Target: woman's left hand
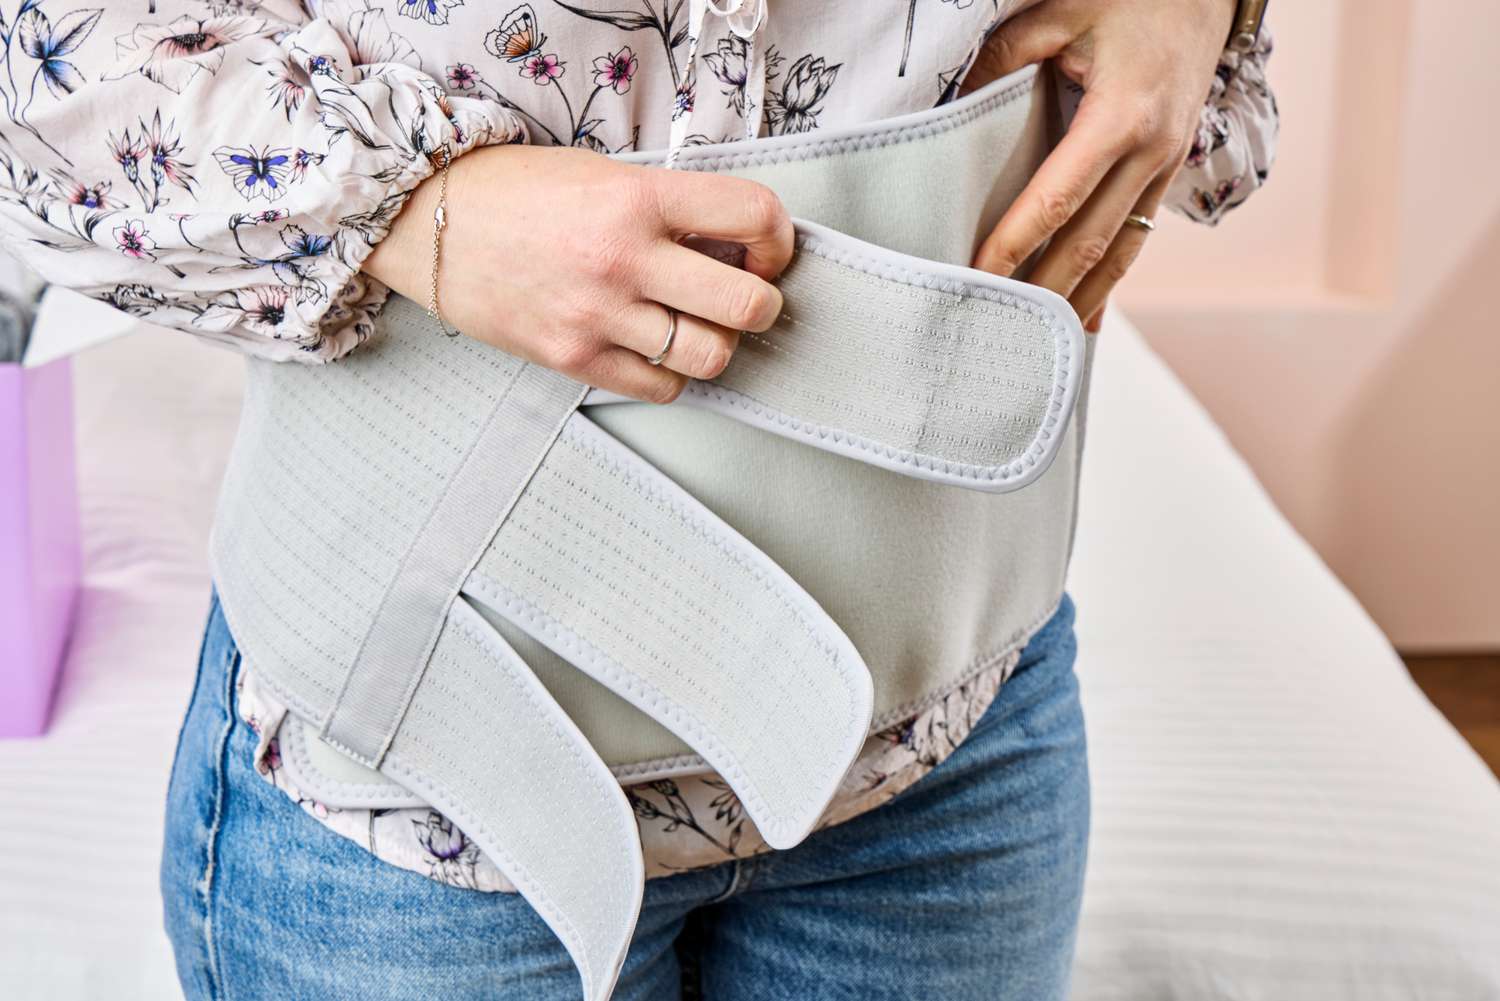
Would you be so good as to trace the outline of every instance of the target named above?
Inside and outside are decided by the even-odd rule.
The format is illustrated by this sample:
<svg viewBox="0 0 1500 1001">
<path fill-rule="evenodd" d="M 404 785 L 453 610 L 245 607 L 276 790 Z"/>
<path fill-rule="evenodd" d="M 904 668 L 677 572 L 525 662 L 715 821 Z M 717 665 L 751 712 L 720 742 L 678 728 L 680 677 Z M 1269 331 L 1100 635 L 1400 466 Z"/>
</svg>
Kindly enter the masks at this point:
<svg viewBox="0 0 1500 1001">
<path fill-rule="evenodd" d="M 1063 74 L 1087 91 L 1067 133 L 981 246 L 972 266 L 1006 276 L 1052 238 L 1027 280 L 1067 297 L 1090 330 L 1097 330 L 1107 296 L 1129 268 L 1146 240 L 1147 229 L 1124 223 L 1131 213 L 1153 219 L 1170 183 L 1188 154 L 1236 6 L 1235 0 L 1044 0 L 1003 23 L 989 38 L 966 79 L 965 90 L 1051 57 Z"/>
</svg>

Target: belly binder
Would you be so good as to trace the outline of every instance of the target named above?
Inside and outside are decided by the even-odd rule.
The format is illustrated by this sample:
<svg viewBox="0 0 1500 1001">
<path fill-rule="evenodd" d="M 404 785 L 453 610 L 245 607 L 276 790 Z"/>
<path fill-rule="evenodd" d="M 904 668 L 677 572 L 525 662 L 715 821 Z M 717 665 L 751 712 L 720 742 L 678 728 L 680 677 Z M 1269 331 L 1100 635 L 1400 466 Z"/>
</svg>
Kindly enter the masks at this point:
<svg viewBox="0 0 1500 1001">
<path fill-rule="evenodd" d="M 972 544 L 1010 567 L 1005 600 L 993 611 L 1019 645 L 1057 603 L 1070 542 L 1087 350 L 1077 316 L 1057 295 L 960 266 L 1057 139 L 1048 77 L 1031 68 L 939 109 L 861 127 L 683 150 L 678 169 L 732 172 L 770 184 L 796 216 L 797 254 L 779 281 L 786 309 L 770 333 L 745 335 L 727 370 L 663 408 L 627 403 L 469 339 L 436 336 L 417 305 L 395 297 L 382 313 L 379 336 L 340 363 L 319 368 L 252 362 L 245 409 L 215 528 L 212 554 L 223 608 L 247 663 L 291 711 L 298 740 L 351 766 L 371 800 L 428 802 L 449 816 L 494 860 L 568 947 L 590 1001 L 609 998 L 633 931 L 642 893 L 641 845 L 621 780 L 712 768 L 727 781 L 770 846 L 792 847 L 812 830 L 871 730 L 952 681 L 948 668 L 892 654 L 878 624 L 845 627 L 803 583 L 831 596 L 827 560 L 791 572 L 735 526 L 734 476 L 684 466 L 672 442 L 768 435 L 797 463 L 920 486 L 914 509 L 977 519 Z M 892 536 L 871 530 L 867 545 L 890 546 Z"/>
</svg>

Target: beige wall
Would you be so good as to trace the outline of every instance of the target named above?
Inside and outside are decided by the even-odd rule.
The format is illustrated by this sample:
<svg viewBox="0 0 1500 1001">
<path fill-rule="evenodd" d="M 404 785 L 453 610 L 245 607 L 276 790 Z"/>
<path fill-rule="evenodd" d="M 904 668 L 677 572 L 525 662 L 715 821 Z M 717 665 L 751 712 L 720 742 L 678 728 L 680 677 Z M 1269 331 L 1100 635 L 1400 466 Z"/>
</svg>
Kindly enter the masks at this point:
<svg viewBox="0 0 1500 1001">
<path fill-rule="evenodd" d="M 1280 155 L 1269 186 L 1214 231 L 1169 218 L 1118 298 L 1174 368 L 1211 409 L 1284 509 L 1400 647 L 1411 650 L 1500 648 L 1500 62 L 1500 1 L 1483 0 L 1318 0 L 1271 5 L 1277 44 L 1270 71 L 1284 117 Z"/>
</svg>

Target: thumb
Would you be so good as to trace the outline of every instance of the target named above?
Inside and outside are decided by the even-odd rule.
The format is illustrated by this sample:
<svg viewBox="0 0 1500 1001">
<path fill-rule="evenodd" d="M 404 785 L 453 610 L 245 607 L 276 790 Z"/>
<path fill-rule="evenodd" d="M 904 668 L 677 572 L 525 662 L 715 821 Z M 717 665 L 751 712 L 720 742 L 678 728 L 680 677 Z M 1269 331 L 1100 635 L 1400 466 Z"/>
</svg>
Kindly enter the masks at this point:
<svg viewBox="0 0 1500 1001">
<path fill-rule="evenodd" d="M 964 82 L 965 90 L 977 88 L 1032 64 L 1053 57 L 1069 46 L 1077 36 L 1076 30 L 1053 12 L 1054 5 L 1042 4 L 1028 9 L 998 25 L 985 40 Z"/>
</svg>

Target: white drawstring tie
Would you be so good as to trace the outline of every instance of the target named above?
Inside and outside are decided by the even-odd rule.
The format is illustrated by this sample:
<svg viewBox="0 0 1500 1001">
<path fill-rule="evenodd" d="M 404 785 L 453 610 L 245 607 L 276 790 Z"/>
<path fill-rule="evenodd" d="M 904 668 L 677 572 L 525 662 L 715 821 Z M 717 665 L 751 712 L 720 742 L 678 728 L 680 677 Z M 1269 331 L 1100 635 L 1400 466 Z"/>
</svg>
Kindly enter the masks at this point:
<svg viewBox="0 0 1500 1001">
<path fill-rule="evenodd" d="M 745 138 L 754 138 L 758 135 L 762 113 L 765 80 L 764 63 L 756 44 L 757 35 L 764 29 L 768 19 L 767 0 L 690 0 L 686 65 L 675 95 L 669 145 L 665 166 L 671 169 L 688 137 L 696 98 L 697 52 L 708 12 L 724 19 L 731 33 L 745 42 Z"/>
</svg>

